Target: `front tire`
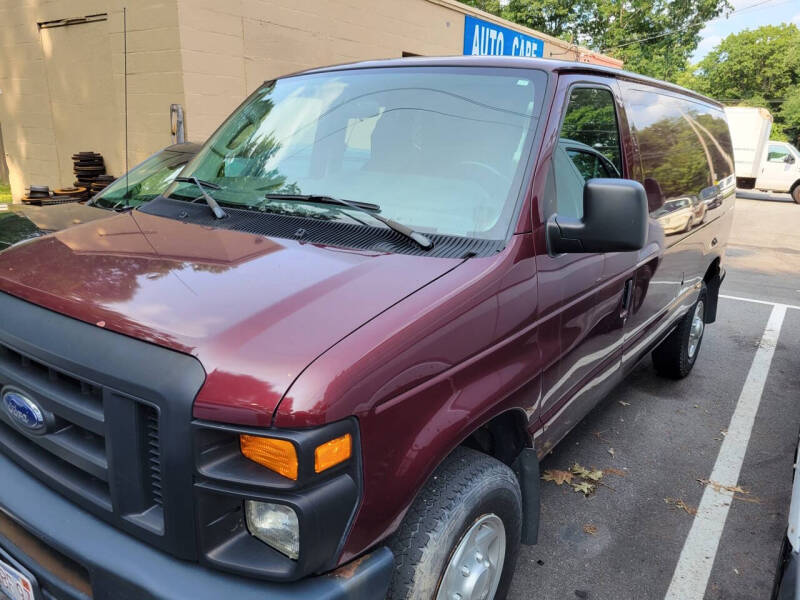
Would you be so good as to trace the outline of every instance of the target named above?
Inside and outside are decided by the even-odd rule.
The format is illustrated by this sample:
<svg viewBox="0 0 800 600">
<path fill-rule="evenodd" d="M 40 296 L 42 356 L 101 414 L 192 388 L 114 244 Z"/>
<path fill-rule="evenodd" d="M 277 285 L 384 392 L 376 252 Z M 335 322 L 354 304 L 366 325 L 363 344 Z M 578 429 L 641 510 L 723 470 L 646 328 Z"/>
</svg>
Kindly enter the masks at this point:
<svg viewBox="0 0 800 600">
<path fill-rule="evenodd" d="M 681 320 L 676 328 L 652 353 L 653 364 L 657 372 L 663 376 L 675 379 L 685 378 L 691 371 L 697 358 L 705 329 L 705 309 L 707 302 L 707 288 L 703 282 L 698 299 L 693 307 Z"/>
<path fill-rule="evenodd" d="M 437 469 L 416 498 L 399 529 L 392 537 L 389 544 L 395 555 L 395 568 L 388 596 L 388 600 L 451 600 L 460 596 L 464 600 L 502 600 L 506 595 L 511 582 L 519 549 L 521 535 L 522 503 L 519 484 L 512 470 L 502 462 L 474 450 L 461 447 L 453 452 Z"/>
<path fill-rule="evenodd" d="M 800 204 L 800 183 L 793 188 L 791 192 L 791 196 L 794 202 L 798 204 Z"/>
</svg>

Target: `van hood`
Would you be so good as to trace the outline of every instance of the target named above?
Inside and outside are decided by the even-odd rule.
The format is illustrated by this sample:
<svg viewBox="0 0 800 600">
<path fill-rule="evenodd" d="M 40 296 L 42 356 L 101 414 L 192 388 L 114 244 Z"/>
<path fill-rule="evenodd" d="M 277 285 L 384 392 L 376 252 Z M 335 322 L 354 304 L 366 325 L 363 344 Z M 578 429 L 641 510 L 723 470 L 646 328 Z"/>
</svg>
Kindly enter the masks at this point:
<svg viewBox="0 0 800 600">
<path fill-rule="evenodd" d="M 79 224 L 102 218 L 107 218 L 115 213 L 88 205 L 72 202 L 63 204 L 41 206 L 29 205 L 9 205 L 4 211 L 0 212 L 0 250 L 19 242 Z"/>
<path fill-rule="evenodd" d="M 134 211 L 70 228 L 25 242 L 0 253 L 0 290 L 82 321 L 196 356 L 205 368 L 208 378 L 195 403 L 195 416 L 213 419 L 218 409 L 241 414 L 240 422 L 269 426 L 274 410 L 291 383 L 314 359 L 371 318 L 460 264 L 462 260 L 348 250 L 195 225 Z"/>
</svg>

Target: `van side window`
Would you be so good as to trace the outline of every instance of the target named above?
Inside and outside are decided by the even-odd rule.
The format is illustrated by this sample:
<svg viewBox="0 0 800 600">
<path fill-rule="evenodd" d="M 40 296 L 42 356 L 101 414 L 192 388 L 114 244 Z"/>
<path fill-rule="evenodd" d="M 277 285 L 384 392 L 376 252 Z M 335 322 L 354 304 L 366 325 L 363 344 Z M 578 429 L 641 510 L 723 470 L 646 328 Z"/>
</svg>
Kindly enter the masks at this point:
<svg viewBox="0 0 800 600">
<path fill-rule="evenodd" d="M 586 180 L 596 177 L 619 177 L 621 172 L 620 138 L 613 95 L 610 90 L 603 88 L 576 88 L 571 91 L 553 160 L 555 177 L 557 213 L 562 216 L 580 218 L 583 214 L 583 188 Z"/>
<path fill-rule="evenodd" d="M 767 161 L 770 162 L 780 163 L 784 162 L 787 156 L 789 156 L 789 152 L 784 146 L 778 145 L 769 145 L 768 150 Z"/>
<path fill-rule="evenodd" d="M 646 191 L 651 215 L 661 221 L 667 235 L 687 232 L 693 226 L 688 216 L 670 220 L 666 215 L 674 210 L 676 198 L 690 198 L 694 204 L 703 205 L 697 209 L 700 215 L 719 207 L 724 197 L 732 197 L 734 164 L 732 146 L 726 120 L 722 109 L 697 101 L 642 89 L 630 89 L 626 95 L 628 116 L 638 145 L 643 177 L 642 182 Z"/>
<path fill-rule="evenodd" d="M 602 88 L 576 88 L 571 91 L 569 102 L 560 133 L 561 139 L 569 140 L 583 144 L 605 156 L 615 167 L 618 171 L 622 172 L 619 133 L 613 94 L 610 90 Z"/>
</svg>

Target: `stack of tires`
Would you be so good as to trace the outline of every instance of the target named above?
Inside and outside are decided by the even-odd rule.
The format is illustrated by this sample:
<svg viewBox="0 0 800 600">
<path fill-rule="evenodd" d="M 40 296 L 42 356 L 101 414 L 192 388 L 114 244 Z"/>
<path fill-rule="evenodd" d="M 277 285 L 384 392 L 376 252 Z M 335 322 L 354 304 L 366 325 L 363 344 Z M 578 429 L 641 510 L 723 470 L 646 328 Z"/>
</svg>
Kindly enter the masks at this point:
<svg viewBox="0 0 800 600">
<path fill-rule="evenodd" d="M 114 181 L 114 177 L 106 174 L 102 174 L 97 176 L 91 185 L 91 195 L 94 195 L 101 191 L 106 187 L 112 182 Z"/>
<path fill-rule="evenodd" d="M 27 193 L 22 199 L 23 203 L 28 204 L 41 206 L 85 201 L 88 197 L 88 190 L 84 187 L 71 187 L 59 189 L 51 191 L 48 186 L 39 186 L 31 185 Z"/>
<path fill-rule="evenodd" d="M 73 165 L 73 170 L 77 180 L 72 184 L 76 187 L 82 187 L 95 193 L 94 184 L 98 183 L 102 184 L 101 189 L 111 181 L 113 181 L 113 177 L 106 175 L 106 170 L 102 154 L 91 151 L 83 151 L 72 155 Z"/>
</svg>

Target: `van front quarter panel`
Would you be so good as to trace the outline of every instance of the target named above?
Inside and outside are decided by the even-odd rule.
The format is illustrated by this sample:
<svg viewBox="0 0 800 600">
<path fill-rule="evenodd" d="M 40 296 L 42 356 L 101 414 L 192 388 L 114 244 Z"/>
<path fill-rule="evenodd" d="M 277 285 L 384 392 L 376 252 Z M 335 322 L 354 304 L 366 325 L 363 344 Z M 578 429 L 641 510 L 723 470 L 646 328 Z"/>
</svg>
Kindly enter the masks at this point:
<svg viewBox="0 0 800 600">
<path fill-rule="evenodd" d="M 537 325 L 537 282 L 531 234 L 513 235 L 505 251 L 495 257 L 471 259 L 373 319 L 321 356 L 302 373 L 276 411 L 274 425 L 281 428 L 309 427 L 355 415 L 359 419 L 365 487 L 364 497 L 341 560 L 345 561 L 377 543 L 396 528 L 414 497 L 437 465 L 460 443 L 495 416 L 511 410 L 530 436 L 536 427 L 542 354 Z"/>
</svg>

